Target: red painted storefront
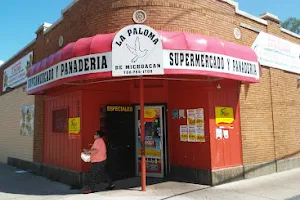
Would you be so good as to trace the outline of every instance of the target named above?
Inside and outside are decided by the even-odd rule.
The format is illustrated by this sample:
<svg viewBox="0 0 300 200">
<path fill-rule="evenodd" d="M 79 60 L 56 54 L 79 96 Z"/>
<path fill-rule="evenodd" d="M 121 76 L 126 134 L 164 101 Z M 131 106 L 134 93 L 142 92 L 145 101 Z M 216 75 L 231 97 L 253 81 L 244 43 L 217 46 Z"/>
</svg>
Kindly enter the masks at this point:
<svg viewBox="0 0 300 200">
<path fill-rule="evenodd" d="M 182 167 L 186 169 L 196 169 L 209 171 L 243 165 L 242 158 L 239 101 L 239 89 L 241 82 L 258 82 L 258 78 L 214 71 L 175 69 L 166 68 L 164 76 L 144 76 L 144 105 L 165 105 L 167 109 L 166 127 L 167 145 L 165 158 L 168 166 L 166 173 L 172 172 L 172 167 Z M 110 70 L 104 72 L 79 75 L 59 79 L 29 90 L 28 94 L 43 94 L 45 101 L 44 141 L 43 164 L 54 166 L 78 172 L 86 172 L 89 168 L 89 164 L 83 162 L 80 158 L 80 152 L 93 142 L 94 132 L 100 128 L 101 122 L 100 110 L 109 105 L 140 105 L 140 97 L 139 78 L 131 77 L 127 79 L 112 77 Z M 163 43 L 163 48 L 169 50 L 175 50 L 206 52 L 257 62 L 257 57 L 252 49 L 203 36 L 173 32 L 160 32 Z M 57 64 L 77 57 L 102 53 L 110 52 L 113 38 L 115 34 L 99 35 L 89 38 L 84 38 L 68 45 L 61 50 L 33 66 L 29 72 L 29 79 Z M 205 143 L 180 142 L 180 125 L 187 125 L 187 119 L 172 119 L 172 111 L 182 109 L 195 109 L 204 108 Z M 81 117 L 81 125 L 79 137 L 72 138 L 67 133 L 57 133 L 53 131 L 53 111 L 67 108 L 67 118 Z M 229 139 L 216 139 L 215 107 L 232 107 L 234 111 L 234 118 L 233 129 L 229 129 Z M 28 80 L 28 87 L 32 83 Z"/>
<path fill-rule="evenodd" d="M 145 83 L 145 104 L 167 104 L 168 111 L 168 144 L 170 165 L 172 165 L 211 170 L 242 165 L 241 144 L 241 139 L 239 123 L 239 84 L 237 81 L 227 80 L 207 82 L 192 81 L 147 80 Z M 139 103 L 139 96 L 138 81 L 124 81 L 113 83 L 103 83 L 86 86 L 78 86 L 59 88 L 50 90 L 45 97 L 45 126 L 44 157 L 43 162 L 46 164 L 60 167 L 80 172 L 88 170 L 88 165 L 81 161 L 79 156 L 83 148 L 90 144 L 95 130 L 99 129 L 100 125 L 100 108 L 110 104 L 130 105 Z M 176 120 L 172 119 L 170 111 L 177 109 L 191 109 L 194 108 L 204 108 L 206 143 L 192 143 L 180 142 L 179 126 L 186 124 L 186 119 L 180 119 Z M 69 107 L 69 118 L 80 116 L 83 120 L 79 139 L 70 139 L 67 133 L 52 133 L 52 110 Z M 215 136 L 215 106 L 233 107 L 235 116 L 234 129 L 230 130 L 230 140 L 217 140 Z M 222 86 L 221 90 L 216 87 L 219 82 Z"/>
</svg>

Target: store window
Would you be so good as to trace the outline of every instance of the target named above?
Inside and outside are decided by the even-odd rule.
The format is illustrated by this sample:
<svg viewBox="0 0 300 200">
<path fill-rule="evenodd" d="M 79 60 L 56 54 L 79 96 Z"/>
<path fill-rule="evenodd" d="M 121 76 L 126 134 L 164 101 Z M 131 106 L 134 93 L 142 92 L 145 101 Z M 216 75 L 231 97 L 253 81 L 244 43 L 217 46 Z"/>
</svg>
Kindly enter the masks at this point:
<svg viewBox="0 0 300 200">
<path fill-rule="evenodd" d="M 55 110 L 52 112 L 52 131 L 55 133 L 67 133 L 68 130 L 67 129 L 68 110 L 67 108 L 66 108 L 63 109 Z"/>
</svg>

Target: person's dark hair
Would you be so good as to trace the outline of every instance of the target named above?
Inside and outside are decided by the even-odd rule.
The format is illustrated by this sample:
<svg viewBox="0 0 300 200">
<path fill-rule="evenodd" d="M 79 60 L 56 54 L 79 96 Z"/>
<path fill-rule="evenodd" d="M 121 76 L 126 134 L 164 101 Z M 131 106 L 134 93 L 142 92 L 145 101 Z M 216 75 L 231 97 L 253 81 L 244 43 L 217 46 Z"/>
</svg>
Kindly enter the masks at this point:
<svg viewBox="0 0 300 200">
<path fill-rule="evenodd" d="M 99 137 L 103 137 L 104 136 L 104 132 L 100 130 L 99 129 L 96 133 Z"/>
</svg>

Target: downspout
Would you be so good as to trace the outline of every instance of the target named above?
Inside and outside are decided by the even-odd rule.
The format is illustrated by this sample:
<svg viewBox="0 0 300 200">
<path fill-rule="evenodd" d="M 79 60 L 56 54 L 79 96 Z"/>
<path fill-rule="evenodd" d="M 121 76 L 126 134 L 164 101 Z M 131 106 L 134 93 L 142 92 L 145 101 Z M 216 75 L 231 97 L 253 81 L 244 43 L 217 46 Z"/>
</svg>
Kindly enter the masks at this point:
<svg viewBox="0 0 300 200">
<path fill-rule="evenodd" d="M 277 163 L 276 148 L 276 143 L 275 128 L 274 120 L 273 99 L 272 81 L 271 68 L 269 68 L 270 84 L 270 95 L 271 103 L 272 119 L 272 127 L 274 144 L 274 151 L 275 167 L 277 173 L 278 171 Z"/>
</svg>

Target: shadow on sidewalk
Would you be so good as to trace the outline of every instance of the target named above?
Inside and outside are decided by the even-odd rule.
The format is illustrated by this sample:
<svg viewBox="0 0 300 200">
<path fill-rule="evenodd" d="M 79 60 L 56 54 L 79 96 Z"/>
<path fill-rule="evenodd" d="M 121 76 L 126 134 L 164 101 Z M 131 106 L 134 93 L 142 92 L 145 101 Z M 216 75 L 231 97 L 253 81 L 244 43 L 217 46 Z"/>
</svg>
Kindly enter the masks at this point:
<svg viewBox="0 0 300 200">
<path fill-rule="evenodd" d="M 285 200 L 300 200 L 300 195 L 298 195 L 291 198 Z"/>
<path fill-rule="evenodd" d="M 63 195 L 78 194 L 82 194 L 82 189 L 73 189 L 68 185 L 53 181 L 47 179 L 41 176 L 37 176 L 28 172 L 21 170 L 3 163 L 0 163 L 0 193 L 16 194 L 31 195 Z M 130 178 L 131 179 L 120 180 L 115 182 L 116 188 L 113 190 L 139 190 L 140 185 L 140 177 Z M 169 181 L 165 179 L 153 178 L 147 178 L 147 186 L 153 185 L 161 183 Z M 98 192 L 105 191 L 107 184 L 99 183 L 96 188 Z"/>
<path fill-rule="evenodd" d="M 81 192 L 78 190 L 70 190 L 70 187 L 66 185 L 48 180 L 43 177 L 35 175 L 25 171 L 10 166 L 0 162 L 0 193 L 16 194 L 31 195 L 60 195 L 77 194 Z"/>
</svg>

